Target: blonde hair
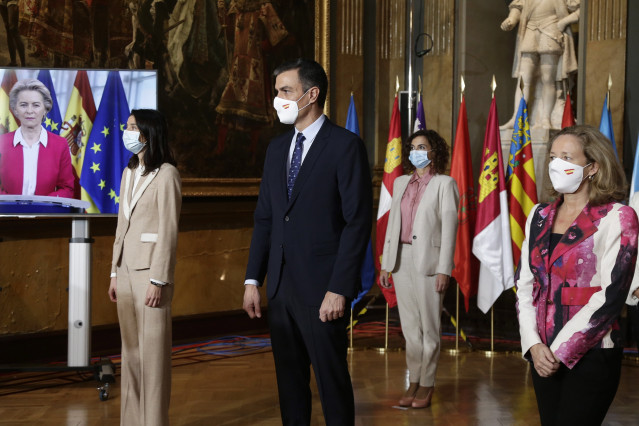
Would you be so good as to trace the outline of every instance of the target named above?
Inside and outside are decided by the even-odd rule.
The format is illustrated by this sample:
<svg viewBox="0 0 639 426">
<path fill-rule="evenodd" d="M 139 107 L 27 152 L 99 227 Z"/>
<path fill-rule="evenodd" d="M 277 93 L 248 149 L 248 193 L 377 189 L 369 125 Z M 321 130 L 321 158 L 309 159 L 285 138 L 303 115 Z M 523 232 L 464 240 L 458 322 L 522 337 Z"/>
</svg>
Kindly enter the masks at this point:
<svg viewBox="0 0 639 426">
<path fill-rule="evenodd" d="M 15 113 L 19 94 L 23 91 L 35 91 L 41 94 L 43 98 L 43 105 L 46 111 L 45 116 L 50 112 L 53 106 L 52 98 L 49 90 L 42 82 L 36 79 L 24 79 L 16 82 L 10 91 L 9 96 L 9 101 L 10 109 Z"/>
<path fill-rule="evenodd" d="M 628 185 L 621 165 L 612 147 L 611 141 L 595 128 L 587 125 L 578 125 L 564 128 L 553 137 L 548 144 L 546 159 L 547 164 L 554 141 L 559 137 L 565 135 L 570 135 L 576 138 L 580 143 L 588 163 L 597 163 L 599 167 L 598 171 L 590 178 L 589 187 L 589 203 L 593 205 L 600 205 L 615 201 L 622 201 L 626 199 Z M 550 197 L 556 198 L 561 195 L 554 189 L 550 180 L 548 167 L 545 167 L 545 190 Z"/>
</svg>

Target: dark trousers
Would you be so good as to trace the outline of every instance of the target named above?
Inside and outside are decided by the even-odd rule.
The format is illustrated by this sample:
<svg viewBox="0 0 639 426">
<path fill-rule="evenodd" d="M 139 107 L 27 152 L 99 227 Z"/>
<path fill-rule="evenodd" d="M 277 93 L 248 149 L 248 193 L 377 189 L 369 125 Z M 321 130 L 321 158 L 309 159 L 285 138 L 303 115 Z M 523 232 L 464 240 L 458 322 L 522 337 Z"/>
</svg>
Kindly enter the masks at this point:
<svg viewBox="0 0 639 426">
<path fill-rule="evenodd" d="M 350 312 L 350 305 L 347 300 L 346 312 L 342 318 L 324 323 L 319 320 L 319 306 L 306 306 L 295 296 L 295 286 L 284 264 L 278 293 L 269 301 L 268 314 L 272 346 L 275 363 L 282 421 L 286 425 L 310 425 L 311 412 L 310 367 L 312 364 L 321 400 L 325 421 L 329 425 L 354 425 L 354 396 L 347 361 L 347 334 L 346 329 Z"/>
<path fill-rule="evenodd" d="M 572 425 L 601 425 L 613 400 L 619 385 L 623 352 L 622 348 L 604 349 L 597 348 L 589 350 L 578 363 L 571 370 L 562 364 L 558 371 L 553 376 L 546 378 L 540 377 L 532 365 L 532 377 L 542 425 L 546 426 L 553 425 L 567 426 Z"/>
</svg>

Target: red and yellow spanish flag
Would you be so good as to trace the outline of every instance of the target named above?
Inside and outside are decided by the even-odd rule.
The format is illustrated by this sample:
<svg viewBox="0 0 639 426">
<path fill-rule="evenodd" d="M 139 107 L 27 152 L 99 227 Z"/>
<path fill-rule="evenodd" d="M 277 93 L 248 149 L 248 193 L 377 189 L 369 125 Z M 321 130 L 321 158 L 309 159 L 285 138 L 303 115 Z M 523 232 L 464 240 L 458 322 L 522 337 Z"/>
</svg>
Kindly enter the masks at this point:
<svg viewBox="0 0 639 426">
<path fill-rule="evenodd" d="M 477 258 L 472 254 L 472 242 L 474 234 L 476 217 L 476 199 L 474 187 L 469 135 L 465 97 L 463 97 L 460 107 L 453 150 L 450 175 L 454 178 L 458 186 L 460 197 L 458 213 L 458 225 L 454 258 L 454 267 L 452 274 L 464 296 L 465 308 L 468 312 L 470 298 L 477 295 L 477 280 L 479 265 Z"/>
<path fill-rule="evenodd" d="M 376 244 L 377 256 L 375 257 L 377 270 L 381 270 L 381 260 L 383 252 L 385 237 L 391 204 L 394 180 L 403 174 L 402 161 L 401 121 L 398 103 L 398 97 L 396 92 L 393 106 L 384 166 L 384 170 L 379 201 L 376 229 Z M 397 305 L 397 301 L 394 288 L 387 289 L 380 287 L 389 307 L 393 307 Z"/>
<path fill-rule="evenodd" d="M 84 189 L 80 190 L 79 179 L 82 169 L 84 154 L 96 115 L 96 110 L 92 92 L 86 70 L 80 70 L 77 73 L 73 89 L 71 94 L 62 126 L 60 136 L 65 137 L 68 143 L 71 154 L 74 169 L 76 177 L 76 196 L 81 195 L 81 199 L 92 203 L 91 208 L 86 211 L 91 212 L 98 212 L 91 199 Z"/>
<path fill-rule="evenodd" d="M 480 262 L 478 289 L 478 307 L 486 314 L 504 290 L 511 288 L 514 284 L 514 274 L 512 250 L 509 221 L 508 204 L 497 112 L 495 97 L 493 97 L 487 122 L 482 157 L 482 168 L 479 179 L 479 192 L 473 252 Z"/>
<path fill-rule="evenodd" d="M 9 100 L 9 94 L 12 87 L 18 80 L 14 69 L 8 69 L 4 71 L 0 88 L 0 134 L 8 133 L 16 130 L 19 126 L 19 121 L 14 116 L 10 109 Z"/>
<path fill-rule="evenodd" d="M 534 205 L 538 203 L 532 146 L 526 101 L 522 95 L 517 113 L 511 141 L 509 159 L 506 174 L 509 208 L 513 259 L 513 263 L 516 267 L 520 261 L 521 247 L 525 238 L 525 226 L 527 218 Z"/>
</svg>

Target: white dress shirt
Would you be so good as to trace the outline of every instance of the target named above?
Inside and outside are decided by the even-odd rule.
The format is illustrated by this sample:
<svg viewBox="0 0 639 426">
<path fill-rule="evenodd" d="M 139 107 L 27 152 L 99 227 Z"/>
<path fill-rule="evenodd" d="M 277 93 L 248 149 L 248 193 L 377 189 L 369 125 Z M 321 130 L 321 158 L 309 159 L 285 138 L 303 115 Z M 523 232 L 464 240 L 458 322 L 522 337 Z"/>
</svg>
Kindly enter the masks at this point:
<svg viewBox="0 0 639 426">
<path fill-rule="evenodd" d="M 15 132 L 13 140 L 13 146 L 16 147 L 19 143 L 23 148 L 23 180 L 22 195 L 35 195 L 37 180 L 38 158 L 41 143 L 46 148 L 48 141 L 48 136 L 46 130 L 42 126 L 38 141 L 30 147 L 26 142 L 20 126 Z"/>
</svg>

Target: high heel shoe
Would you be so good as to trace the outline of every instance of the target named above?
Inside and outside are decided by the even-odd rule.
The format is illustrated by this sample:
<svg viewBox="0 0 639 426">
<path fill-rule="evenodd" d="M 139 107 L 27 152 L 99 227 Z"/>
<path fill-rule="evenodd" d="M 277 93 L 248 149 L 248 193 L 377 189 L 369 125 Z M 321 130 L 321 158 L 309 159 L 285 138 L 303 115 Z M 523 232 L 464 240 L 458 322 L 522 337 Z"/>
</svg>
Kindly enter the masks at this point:
<svg viewBox="0 0 639 426">
<path fill-rule="evenodd" d="M 427 396 L 423 399 L 413 398 L 413 400 L 411 404 L 412 408 L 426 408 L 430 406 L 431 404 L 432 396 L 434 392 L 434 388 L 435 387 L 431 388 Z"/>
<path fill-rule="evenodd" d="M 411 407 L 415 399 L 415 395 L 411 395 L 413 396 L 403 396 L 399 401 L 399 406 L 402 407 Z"/>
</svg>

